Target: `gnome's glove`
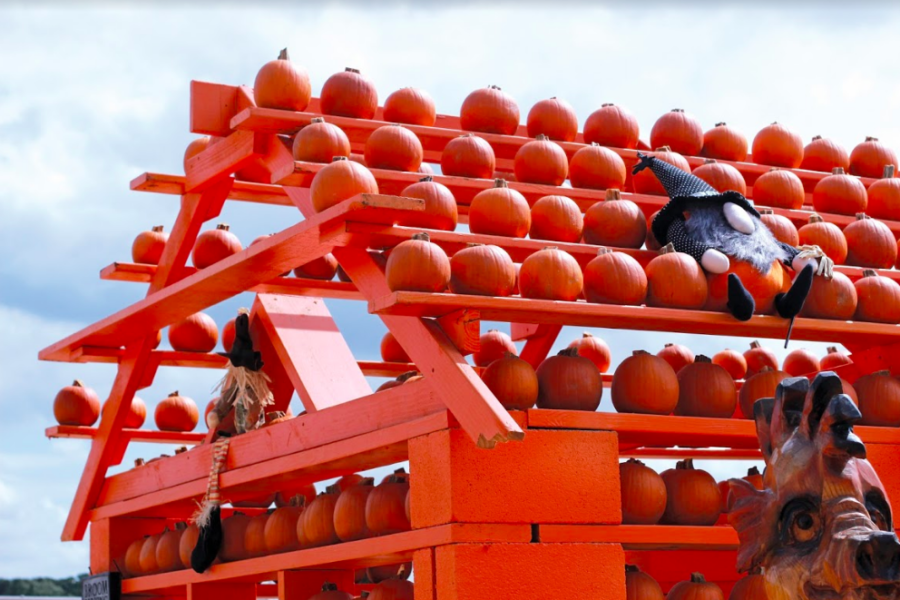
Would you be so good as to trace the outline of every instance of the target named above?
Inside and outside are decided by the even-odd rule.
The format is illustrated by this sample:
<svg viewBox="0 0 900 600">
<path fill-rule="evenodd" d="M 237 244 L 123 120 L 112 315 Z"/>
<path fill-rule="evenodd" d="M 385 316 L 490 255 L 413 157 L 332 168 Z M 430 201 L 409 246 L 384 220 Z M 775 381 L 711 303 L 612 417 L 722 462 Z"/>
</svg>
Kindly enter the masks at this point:
<svg viewBox="0 0 900 600">
<path fill-rule="evenodd" d="M 710 273 L 719 274 L 727 272 L 730 267 L 730 262 L 729 257 L 717 250 L 710 248 L 703 253 L 700 263 L 704 270 Z"/>
<path fill-rule="evenodd" d="M 732 228 L 741 233 L 749 235 L 755 231 L 755 225 L 749 213 L 742 207 L 732 202 L 726 202 L 723 206 L 723 211 L 727 221 Z"/>
<path fill-rule="evenodd" d="M 797 272 L 801 271 L 807 264 L 813 264 L 817 265 L 816 274 L 830 280 L 833 276 L 834 261 L 826 255 L 818 245 L 805 245 L 799 247 L 799 252 L 792 261 L 792 268 Z"/>
</svg>

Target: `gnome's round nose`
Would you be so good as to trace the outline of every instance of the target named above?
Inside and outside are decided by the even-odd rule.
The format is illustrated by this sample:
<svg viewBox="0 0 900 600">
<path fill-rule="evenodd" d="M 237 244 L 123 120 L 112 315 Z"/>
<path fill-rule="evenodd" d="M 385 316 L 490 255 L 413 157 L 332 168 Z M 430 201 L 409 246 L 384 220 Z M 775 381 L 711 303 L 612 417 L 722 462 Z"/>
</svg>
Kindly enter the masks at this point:
<svg viewBox="0 0 900 600">
<path fill-rule="evenodd" d="M 895 582 L 900 580 L 900 542 L 894 533 L 886 532 L 875 532 L 868 539 L 860 544 L 857 551 L 856 564 L 857 571 L 861 579 L 873 582 Z"/>
</svg>

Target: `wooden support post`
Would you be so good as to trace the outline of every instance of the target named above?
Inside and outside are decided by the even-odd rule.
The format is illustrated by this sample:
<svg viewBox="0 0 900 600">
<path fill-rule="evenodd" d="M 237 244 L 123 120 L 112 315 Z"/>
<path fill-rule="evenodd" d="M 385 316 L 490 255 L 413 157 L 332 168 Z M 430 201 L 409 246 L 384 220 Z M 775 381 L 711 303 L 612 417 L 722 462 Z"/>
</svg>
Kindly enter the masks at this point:
<svg viewBox="0 0 900 600">
<path fill-rule="evenodd" d="M 324 583 L 334 583 L 340 591 L 355 593 L 356 589 L 353 570 L 346 569 L 342 570 L 335 569 L 333 570 L 314 570 L 278 571 L 277 578 L 278 600 L 305 600 L 320 592 Z"/>
<path fill-rule="evenodd" d="M 256 583 L 254 582 L 237 581 L 225 582 L 216 581 L 214 582 L 192 583 L 187 584 L 187 589 L 186 600 L 256 600 L 257 596 Z"/>
<path fill-rule="evenodd" d="M 528 337 L 520 356 L 524 360 L 536 369 L 545 358 L 546 359 L 550 351 L 555 343 L 562 328 L 562 325 L 553 325 L 543 324 L 537 326 L 533 333 Z"/>
<path fill-rule="evenodd" d="M 415 575 L 415 586 L 414 588 L 415 600 L 437 600 L 435 585 L 435 552 L 433 548 L 426 548 L 413 553 L 413 571 Z"/>
<path fill-rule="evenodd" d="M 134 541 L 146 535 L 153 535 L 164 531 L 166 519 L 150 518 L 113 518 L 111 519 L 102 519 L 92 522 L 90 530 L 90 567 L 91 573 L 115 572 L 125 572 L 125 554 L 129 545 Z"/>
</svg>

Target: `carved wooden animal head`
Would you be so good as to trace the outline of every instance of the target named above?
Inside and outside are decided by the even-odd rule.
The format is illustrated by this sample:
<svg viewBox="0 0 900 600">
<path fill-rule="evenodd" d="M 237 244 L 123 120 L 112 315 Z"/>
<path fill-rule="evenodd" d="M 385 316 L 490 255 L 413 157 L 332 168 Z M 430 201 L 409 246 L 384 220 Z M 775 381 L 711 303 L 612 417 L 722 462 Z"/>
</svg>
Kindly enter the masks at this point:
<svg viewBox="0 0 900 600">
<path fill-rule="evenodd" d="M 774 399 L 760 399 L 754 406 L 758 440 L 767 465 L 764 478 L 767 489 L 760 491 L 744 480 L 731 479 L 728 518 L 739 534 L 738 569 L 745 572 L 762 566 L 770 600 L 895 600 L 900 599 L 900 542 L 894 532 L 890 505 L 878 476 L 866 458 L 866 448 L 852 428 L 862 415 L 849 397 L 843 394 L 840 378 L 832 372 L 822 372 L 811 383 L 805 378 L 788 378 L 779 385 Z"/>
</svg>

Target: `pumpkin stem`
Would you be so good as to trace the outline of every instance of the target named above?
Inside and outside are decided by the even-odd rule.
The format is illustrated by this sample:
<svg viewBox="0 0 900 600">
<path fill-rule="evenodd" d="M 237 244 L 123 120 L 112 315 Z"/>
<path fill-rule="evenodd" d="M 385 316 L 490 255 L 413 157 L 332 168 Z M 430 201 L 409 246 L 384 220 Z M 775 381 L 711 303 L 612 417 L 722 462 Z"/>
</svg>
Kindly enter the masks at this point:
<svg viewBox="0 0 900 600">
<path fill-rule="evenodd" d="M 661 146 L 663 147 L 656 148 L 655 151 L 656 152 L 670 152 L 671 150 L 670 146 Z"/>
<path fill-rule="evenodd" d="M 468 248 L 479 247 L 484 245 L 485 244 L 473 242 L 467 242 L 466 247 Z"/>
<path fill-rule="evenodd" d="M 346 67 L 344 72 L 348 72 L 358 74 L 360 73 L 360 70 L 355 68 Z"/>
<path fill-rule="evenodd" d="M 774 210 L 770 208 L 764 208 L 760 210 L 760 213 L 763 215 L 774 214 Z"/>
<path fill-rule="evenodd" d="M 649 355 L 650 353 L 644 350 L 636 350 L 632 352 L 632 356 L 638 356 Z"/>
<path fill-rule="evenodd" d="M 662 255 L 670 253 L 675 253 L 676 251 L 674 246 L 671 242 L 667 244 L 667 245 L 660 249 L 659 254 Z"/>
<path fill-rule="evenodd" d="M 418 371 L 412 370 L 414 371 L 409 371 L 402 374 L 397 377 L 396 381 L 403 383 L 415 376 L 419 375 Z"/>
<path fill-rule="evenodd" d="M 348 160 L 348 157 L 340 156 L 335 156 L 334 158 L 333 156 L 332 162 L 335 162 Z"/>
<path fill-rule="evenodd" d="M 611 248 L 602 247 L 598 249 L 598 253 L 597 254 L 598 256 L 602 256 L 607 254 L 611 254 L 614 252 Z"/>
<path fill-rule="evenodd" d="M 306 499 L 304 495 L 298 494 L 294 496 L 289 500 L 289 505 L 293 507 L 304 507 L 306 503 Z"/>
<path fill-rule="evenodd" d="M 267 423 L 283 417 L 287 414 L 283 411 L 273 411 L 265 413 L 265 422 Z"/>
<path fill-rule="evenodd" d="M 336 483 L 326 487 L 326 490 L 319 495 L 325 494 L 332 495 L 341 493 L 341 488 Z"/>
<path fill-rule="evenodd" d="M 883 174 L 883 178 L 893 178 L 895 171 L 895 167 L 892 163 L 884 166 Z"/>
<path fill-rule="evenodd" d="M 773 370 L 771 366 L 765 365 L 767 366 L 764 366 L 759 370 L 757 374 L 762 373 L 772 372 Z"/>
<path fill-rule="evenodd" d="M 599 147 L 600 145 L 599 143 L 595 142 L 591 142 L 591 144 L 589 144 L 593 147 Z"/>
<path fill-rule="evenodd" d="M 717 162 L 716 160 L 711 158 L 706 158 L 708 159 L 705 159 L 703 164 L 713 164 Z"/>
<path fill-rule="evenodd" d="M 179 391 L 177 390 L 171 393 L 170 393 L 168 397 L 174 397 L 179 395 Z"/>
<path fill-rule="evenodd" d="M 832 174 L 835 175 L 842 175 L 845 173 L 843 168 L 841 167 L 834 167 L 832 170 Z"/>
<path fill-rule="evenodd" d="M 574 357 L 579 357 L 578 347 L 569 347 L 558 352 L 557 356 Z"/>
<path fill-rule="evenodd" d="M 863 277 L 875 277 L 878 275 L 876 271 L 872 269 L 864 269 L 863 273 Z"/>
<path fill-rule="evenodd" d="M 508 183 L 505 179 L 499 178 L 498 178 L 494 180 L 494 187 L 497 188 L 508 188 Z"/>
<path fill-rule="evenodd" d="M 715 124 L 715 127 L 722 127 L 727 125 L 726 122 L 719 122 Z"/>
<path fill-rule="evenodd" d="M 838 351 L 837 347 L 833 346 L 829 346 L 828 348 L 827 346 L 827 352 L 828 354 L 837 353 Z"/>
<path fill-rule="evenodd" d="M 823 139 L 821 135 L 817 135 L 812 138 L 812 141 L 815 141 Z"/>
<path fill-rule="evenodd" d="M 889 377 L 891 374 L 889 370 L 880 370 L 873 373 L 875 375 Z"/>
<path fill-rule="evenodd" d="M 879 141 L 879 138 L 871 136 L 866 136 L 865 141 L 866 142 L 875 142 Z"/>
<path fill-rule="evenodd" d="M 77 380 L 74 380 L 72 386 L 75 387 L 84 387 L 83 383 L 79 380 L 75 379 Z"/>
<path fill-rule="evenodd" d="M 316 123 L 324 123 L 325 121 L 323 117 L 315 117 L 311 119 L 311 123 L 315 124 Z"/>
<path fill-rule="evenodd" d="M 638 459 L 634 458 L 631 458 L 626 461 L 626 464 L 633 464 L 642 466 L 646 466 L 643 462 Z"/>
<path fill-rule="evenodd" d="M 855 217 L 857 221 L 863 220 L 870 219 L 865 213 L 861 212 L 860 213 L 856 213 Z"/>
<path fill-rule="evenodd" d="M 221 223 L 216 226 L 217 231 L 218 230 L 230 231 L 230 227 L 229 225 L 224 223 Z"/>
<path fill-rule="evenodd" d="M 283 48 L 279 53 L 278 58 L 278 60 L 284 60 L 289 61 L 290 59 L 287 48 Z"/>
<path fill-rule="evenodd" d="M 750 343 L 750 347 L 753 349 L 758 348 L 762 347 L 761 346 L 760 342 L 757 340 L 755 340 Z"/>
<path fill-rule="evenodd" d="M 505 350 L 503 358 L 508 359 L 514 358 L 518 358 L 519 357 L 515 354 L 511 352 Z"/>
<path fill-rule="evenodd" d="M 427 175 L 419 179 L 419 182 L 432 182 L 433 180 L 433 176 L 429 175 Z"/>
<path fill-rule="evenodd" d="M 691 582 L 694 583 L 706 583 L 705 577 L 700 573 L 692 573 L 691 576 Z"/>
<path fill-rule="evenodd" d="M 621 200 L 621 194 L 620 190 L 616 189 L 607 189 L 605 195 L 605 201 L 612 201 Z"/>
<path fill-rule="evenodd" d="M 183 531 L 187 529 L 187 523 L 183 522 L 177 522 L 174 527 L 176 531 Z M 242 513 L 233 513 L 236 514 L 244 514 Z"/>
<path fill-rule="evenodd" d="M 711 364 L 712 362 L 711 358 L 704 355 L 696 355 L 694 361 L 696 363 L 707 363 Z"/>
<path fill-rule="evenodd" d="M 338 587 L 336 584 L 329 582 L 325 582 L 322 587 L 322 592 L 329 591 L 338 591 Z"/>
<path fill-rule="evenodd" d="M 164 226 L 162 225 L 156 225 L 151 228 L 152 233 L 153 232 L 163 232 L 164 230 Z M 892 166 L 894 165 L 890 165 L 888 166 Z"/>
<path fill-rule="evenodd" d="M 401 467 L 394 471 L 394 474 L 399 475 L 405 475 L 407 474 L 405 470 L 405 468 Z"/>
<path fill-rule="evenodd" d="M 498 86 L 492 84 L 488 86 L 488 89 L 491 89 L 500 91 L 502 89 Z"/>
<path fill-rule="evenodd" d="M 430 237 L 427 233 L 423 232 L 413 234 L 412 239 L 414 240 L 418 240 L 423 241 L 430 242 Z"/>
<path fill-rule="evenodd" d="M 625 572 L 628 573 L 635 573 L 640 572 L 640 569 L 635 565 L 626 564 L 625 567 Z"/>
<path fill-rule="evenodd" d="M 366 486 L 374 486 L 374 478 L 370 477 L 366 477 L 361 480 L 357 483 L 357 485 Z"/>
<path fill-rule="evenodd" d="M 670 111 L 670 112 L 683 113 L 684 113 L 684 109 L 676 108 L 675 108 Z"/>
<path fill-rule="evenodd" d="M 816 214 L 812 214 L 809 218 L 808 223 L 810 224 L 823 222 L 824 220 L 820 215 Z"/>
<path fill-rule="evenodd" d="M 603 103 L 601 106 L 601 108 L 603 108 L 611 106 L 616 106 L 612 103 Z"/>
<path fill-rule="evenodd" d="M 754 476 L 761 475 L 760 471 L 758 469 L 756 466 L 753 466 L 748 469 L 747 476 Z"/>
<path fill-rule="evenodd" d="M 137 467 L 144 466 L 145 462 L 143 458 L 136 458 L 134 461 L 134 466 Z"/>
<path fill-rule="evenodd" d="M 595 337 L 590 333 L 586 332 L 583 332 L 582 338 L 591 338 Z"/>
<path fill-rule="evenodd" d="M 693 464 L 693 458 L 688 458 L 683 460 L 676 463 L 676 470 L 694 470 L 695 468 Z"/>
<path fill-rule="evenodd" d="M 559 250 L 557 246 L 546 246 L 541 249 L 541 251 L 555 250 Z"/>
</svg>

